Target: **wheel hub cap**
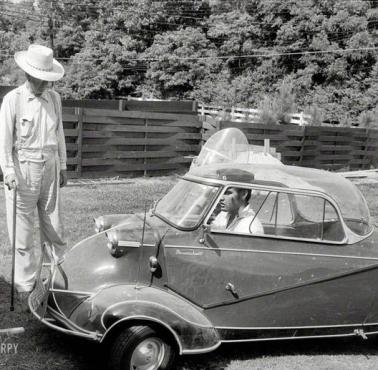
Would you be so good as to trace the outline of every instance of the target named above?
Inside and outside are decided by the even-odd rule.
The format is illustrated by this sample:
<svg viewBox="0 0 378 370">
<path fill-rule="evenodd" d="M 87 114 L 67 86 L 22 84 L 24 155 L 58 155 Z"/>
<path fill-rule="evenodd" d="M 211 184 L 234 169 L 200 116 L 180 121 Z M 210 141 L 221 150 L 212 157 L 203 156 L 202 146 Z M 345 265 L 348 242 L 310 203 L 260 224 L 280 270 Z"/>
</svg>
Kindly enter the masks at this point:
<svg viewBox="0 0 378 370">
<path fill-rule="evenodd" d="M 131 360 L 131 369 L 136 370 L 157 370 L 161 364 L 164 358 L 165 354 L 165 346 L 161 339 L 157 338 L 148 338 L 140 343 L 135 349 L 132 355 Z"/>
</svg>

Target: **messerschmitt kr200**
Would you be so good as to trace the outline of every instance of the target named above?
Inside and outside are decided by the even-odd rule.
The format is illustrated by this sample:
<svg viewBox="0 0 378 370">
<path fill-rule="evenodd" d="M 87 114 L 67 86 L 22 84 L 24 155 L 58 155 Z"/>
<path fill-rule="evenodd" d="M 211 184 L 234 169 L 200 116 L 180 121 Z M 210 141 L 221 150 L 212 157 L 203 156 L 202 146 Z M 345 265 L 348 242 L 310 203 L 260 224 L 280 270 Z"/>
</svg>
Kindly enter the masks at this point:
<svg viewBox="0 0 378 370">
<path fill-rule="evenodd" d="M 72 247 L 61 265 L 55 261 L 49 247 L 45 246 L 35 287 L 29 299 L 30 309 L 39 320 L 53 329 L 110 345 L 110 368 L 115 369 L 171 369 L 176 354 L 198 354 L 212 351 L 223 343 L 323 337 L 360 336 L 365 338 L 378 332 L 378 235 L 372 224 L 365 199 L 351 182 L 337 174 L 314 169 L 286 166 L 275 158 L 255 160 L 244 134 L 236 129 L 225 129 L 210 138 L 189 170 L 164 197 L 154 204 L 150 211 L 140 214 L 105 215 L 95 219 L 96 233 Z M 248 194 L 248 218 L 243 218 L 245 229 L 215 226 L 214 221 L 222 211 L 222 200 L 231 188 Z"/>
</svg>

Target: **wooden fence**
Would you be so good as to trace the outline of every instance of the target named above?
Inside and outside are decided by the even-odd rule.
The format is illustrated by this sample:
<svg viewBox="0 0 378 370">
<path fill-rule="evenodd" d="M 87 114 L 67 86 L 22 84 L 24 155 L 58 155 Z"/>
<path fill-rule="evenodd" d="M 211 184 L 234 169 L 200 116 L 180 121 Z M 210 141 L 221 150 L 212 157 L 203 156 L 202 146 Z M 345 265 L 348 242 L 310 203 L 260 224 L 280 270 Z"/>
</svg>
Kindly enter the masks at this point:
<svg viewBox="0 0 378 370">
<path fill-rule="evenodd" d="M 123 100 L 64 100 L 63 117 L 67 148 L 69 176 L 73 178 L 84 177 L 108 177 L 117 176 L 128 177 L 146 175 L 151 176 L 185 171 L 189 166 L 192 157 L 198 154 L 202 145 L 213 132 L 228 127 L 237 127 L 244 131 L 251 145 L 264 145 L 264 139 L 270 139 L 270 145 L 280 153 L 283 163 L 333 170 L 364 169 L 378 166 L 378 130 L 359 128 L 301 126 L 297 125 L 266 125 L 259 123 L 227 121 L 208 119 L 202 122 L 198 114 L 196 103 L 191 101 L 183 102 Z"/>
<path fill-rule="evenodd" d="M 63 100 L 63 122 L 66 139 L 68 174 L 70 178 L 76 178 L 111 177 L 115 176 L 126 177 L 163 175 L 174 172 L 184 172 L 190 164 L 192 157 L 198 154 L 202 140 L 202 123 L 197 114 L 197 106 L 195 101 L 150 101 L 128 100 Z"/>
<path fill-rule="evenodd" d="M 69 172 L 70 177 L 98 177 L 121 176 L 125 177 L 162 175 L 174 171 L 182 171 L 188 168 L 191 161 L 190 157 L 197 154 L 200 149 L 202 124 L 196 115 L 191 114 L 109 110 L 109 109 L 74 108 L 65 108 L 63 116 L 67 147 Z"/>
<path fill-rule="evenodd" d="M 347 170 L 364 169 L 378 166 L 378 130 L 373 129 L 338 127 L 283 125 L 267 125 L 256 123 L 226 121 L 214 122 L 209 123 L 204 121 L 203 142 L 216 131 L 225 128 L 232 127 L 236 127 L 242 130 L 246 135 L 250 144 L 264 146 L 264 139 L 270 139 L 270 146 L 276 148 L 277 152 L 281 153 L 281 159 L 283 163 L 293 165 L 318 168 L 330 170 L 338 170 L 342 169 Z"/>
</svg>

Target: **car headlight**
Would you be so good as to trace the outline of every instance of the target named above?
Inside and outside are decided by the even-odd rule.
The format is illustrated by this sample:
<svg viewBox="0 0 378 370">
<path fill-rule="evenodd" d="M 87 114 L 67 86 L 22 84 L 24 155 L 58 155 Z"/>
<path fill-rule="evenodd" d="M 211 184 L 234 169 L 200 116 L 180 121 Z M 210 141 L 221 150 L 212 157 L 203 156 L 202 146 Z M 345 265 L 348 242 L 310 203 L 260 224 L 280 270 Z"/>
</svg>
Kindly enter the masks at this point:
<svg viewBox="0 0 378 370">
<path fill-rule="evenodd" d="M 118 239 L 117 235 L 115 231 L 109 231 L 111 232 L 106 232 L 106 234 L 105 234 L 108 239 L 107 246 L 108 248 L 112 253 L 117 249 L 118 245 Z"/>
<path fill-rule="evenodd" d="M 100 217 L 94 218 L 95 228 L 95 232 L 98 233 L 99 233 L 105 230 L 104 220 L 102 216 Z"/>
</svg>

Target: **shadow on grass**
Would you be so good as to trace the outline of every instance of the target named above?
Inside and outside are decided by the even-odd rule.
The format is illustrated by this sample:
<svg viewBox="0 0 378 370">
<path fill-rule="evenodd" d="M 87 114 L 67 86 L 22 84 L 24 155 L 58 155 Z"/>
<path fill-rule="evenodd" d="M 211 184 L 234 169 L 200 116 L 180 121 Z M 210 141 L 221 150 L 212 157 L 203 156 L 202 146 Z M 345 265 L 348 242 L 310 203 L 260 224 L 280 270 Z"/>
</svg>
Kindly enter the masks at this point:
<svg viewBox="0 0 378 370">
<path fill-rule="evenodd" d="M 178 362 L 178 369 L 197 370 L 204 369 L 213 370 L 218 369 L 220 370 L 227 369 L 231 362 L 256 361 L 260 366 L 256 362 L 256 368 L 261 368 L 261 362 L 257 360 L 272 358 L 277 358 L 289 356 L 306 356 L 313 358 L 331 356 L 364 356 L 368 359 L 374 356 L 378 356 L 378 342 L 375 337 L 371 337 L 370 340 L 365 340 L 355 337 L 348 338 L 332 338 L 328 339 L 324 338 L 314 339 L 271 341 L 262 342 L 225 344 L 219 347 L 216 351 L 204 355 L 183 356 Z M 248 368 L 241 365 L 242 370 Z"/>
<path fill-rule="evenodd" d="M 0 357 L 0 368 L 36 370 L 45 369 L 81 369 L 85 370 L 94 369 L 104 369 L 103 355 L 101 349 L 98 344 L 60 333 L 53 330 L 45 326 L 41 323 L 30 313 L 22 311 L 16 300 L 15 311 L 10 312 L 10 284 L 0 277 L 0 329 L 5 329 L 17 327 L 24 327 L 25 333 L 13 336 L 0 336 L 0 343 L 4 342 L 17 344 L 17 353 L 3 354 Z"/>
</svg>

